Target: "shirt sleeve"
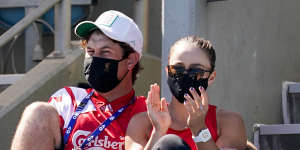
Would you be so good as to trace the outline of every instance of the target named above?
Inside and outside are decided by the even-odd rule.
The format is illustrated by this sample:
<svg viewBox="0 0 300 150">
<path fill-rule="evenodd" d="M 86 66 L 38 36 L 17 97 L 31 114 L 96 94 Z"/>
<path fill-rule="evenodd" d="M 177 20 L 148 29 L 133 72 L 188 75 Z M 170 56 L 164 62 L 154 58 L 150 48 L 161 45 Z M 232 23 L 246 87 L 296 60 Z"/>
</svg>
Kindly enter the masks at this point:
<svg viewBox="0 0 300 150">
<path fill-rule="evenodd" d="M 75 104 L 73 99 L 72 101 L 72 97 L 68 92 L 66 88 L 62 88 L 53 94 L 50 98 L 48 102 L 51 105 L 56 109 L 59 115 L 60 123 L 60 128 L 63 129 L 68 125 L 70 118 L 71 118 L 74 111 L 74 109 L 76 105 L 76 102 Z"/>
</svg>

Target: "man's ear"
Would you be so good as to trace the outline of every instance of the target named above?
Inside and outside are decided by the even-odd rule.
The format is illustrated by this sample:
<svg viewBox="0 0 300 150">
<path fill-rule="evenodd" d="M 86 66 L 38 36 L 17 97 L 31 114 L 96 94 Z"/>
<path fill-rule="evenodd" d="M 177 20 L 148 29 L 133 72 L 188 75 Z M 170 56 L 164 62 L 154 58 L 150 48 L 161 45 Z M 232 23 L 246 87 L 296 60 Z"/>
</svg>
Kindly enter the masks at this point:
<svg viewBox="0 0 300 150">
<path fill-rule="evenodd" d="M 216 74 L 216 70 L 214 70 L 210 75 L 208 81 L 208 82 L 209 87 L 212 83 L 213 85 L 214 80 L 215 82 Z"/>
<path fill-rule="evenodd" d="M 127 62 L 128 70 L 132 70 L 137 63 L 138 63 L 139 59 L 139 54 L 135 52 L 130 54 L 129 54 Z"/>
</svg>

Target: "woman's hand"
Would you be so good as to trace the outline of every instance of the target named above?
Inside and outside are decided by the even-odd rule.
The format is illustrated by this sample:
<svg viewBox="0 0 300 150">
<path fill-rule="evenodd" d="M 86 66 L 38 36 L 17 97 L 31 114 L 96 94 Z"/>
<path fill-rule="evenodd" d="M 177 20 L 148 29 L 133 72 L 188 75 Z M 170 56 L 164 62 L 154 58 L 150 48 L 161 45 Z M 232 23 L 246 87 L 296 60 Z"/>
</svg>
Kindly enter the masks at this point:
<svg viewBox="0 0 300 150">
<path fill-rule="evenodd" d="M 171 123 L 171 118 L 168 110 L 167 103 L 165 98 L 160 99 L 160 87 L 156 84 L 150 86 L 150 91 L 148 92 L 148 96 L 146 102 L 147 106 L 147 110 L 148 116 L 154 128 L 155 132 L 162 134 L 165 134 L 167 131 Z"/>
<path fill-rule="evenodd" d="M 191 98 L 189 94 L 186 93 L 184 96 L 186 100 L 184 104 L 186 108 L 189 115 L 187 120 L 187 124 L 191 130 L 194 136 L 197 136 L 202 129 L 206 128 L 205 121 L 206 114 L 208 110 L 208 96 L 204 88 L 203 87 L 199 87 L 199 90 L 201 94 L 201 97 L 196 91 L 196 89 L 192 88 L 189 89 L 190 93 L 192 94 L 193 98 Z"/>
</svg>

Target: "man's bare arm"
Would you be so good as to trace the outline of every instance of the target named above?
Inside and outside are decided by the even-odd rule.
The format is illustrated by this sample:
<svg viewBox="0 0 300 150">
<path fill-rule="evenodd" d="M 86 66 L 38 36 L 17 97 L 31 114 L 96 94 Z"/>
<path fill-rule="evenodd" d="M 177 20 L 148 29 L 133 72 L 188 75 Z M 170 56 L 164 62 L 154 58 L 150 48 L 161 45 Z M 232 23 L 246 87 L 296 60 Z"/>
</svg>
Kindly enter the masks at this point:
<svg viewBox="0 0 300 150">
<path fill-rule="evenodd" d="M 142 113 L 136 114 L 130 121 L 127 128 L 125 139 L 125 149 L 128 150 L 142 150 L 146 144 L 147 142 L 147 134 L 149 130 L 146 128 L 150 128 L 151 126 L 151 124 L 147 117 L 148 117 L 146 112 L 144 112 Z"/>
<path fill-rule="evenodd" d="M 45 102 L 35 102 L 27 106 L 25 109 L 14 136 L 11 147 L 11 150 L 29 150 L 27 149 L 36 150 L 41 150 L 39 149 L 48 150 L 52 150 L 60 147 L 61 143 L 61 137 L 58 114 L 54 107 L 49 104 Z"/>
</svg>

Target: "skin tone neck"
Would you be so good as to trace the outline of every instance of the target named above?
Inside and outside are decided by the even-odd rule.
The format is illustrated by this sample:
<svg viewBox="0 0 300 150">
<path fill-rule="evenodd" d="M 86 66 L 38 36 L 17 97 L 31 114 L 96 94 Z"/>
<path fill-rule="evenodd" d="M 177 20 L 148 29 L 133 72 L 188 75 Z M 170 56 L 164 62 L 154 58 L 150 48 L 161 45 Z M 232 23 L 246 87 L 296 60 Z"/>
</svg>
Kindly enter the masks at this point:
<svg viewBox="0 0 300 150">
<path fill-rule="evenodd" d="M 170 128 L 177 130 L 181 130 L 187 127 L 187 122 L 188 114 L 184 105 L 185 104 L 180 103 L 174 96 L 172 96 L 172 100 L 168 107 L 170 114 L 172 122 Z"/>
</svg>

